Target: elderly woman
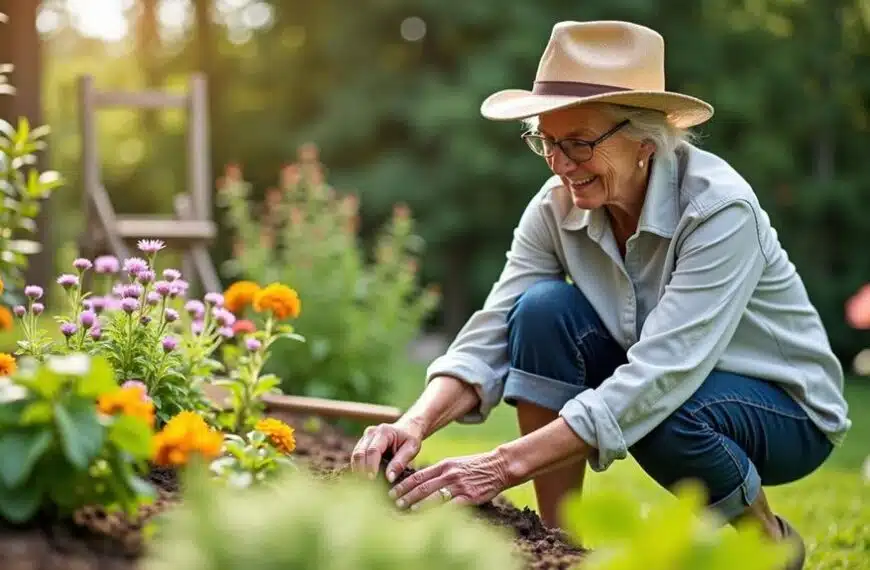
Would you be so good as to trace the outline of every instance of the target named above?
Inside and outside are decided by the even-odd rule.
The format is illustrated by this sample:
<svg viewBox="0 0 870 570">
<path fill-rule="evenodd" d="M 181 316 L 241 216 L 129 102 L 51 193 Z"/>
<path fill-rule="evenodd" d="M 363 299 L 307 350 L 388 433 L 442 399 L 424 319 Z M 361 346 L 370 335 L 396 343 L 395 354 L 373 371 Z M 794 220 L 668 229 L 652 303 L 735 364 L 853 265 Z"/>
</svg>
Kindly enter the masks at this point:
<svg viewBox="0 0 870 570">
<path fill-rule="evenodd" d="M 531 128 L 523 139 L 554 173 L 530 201 L 516 228 L 504 268 L 482 308 L 473 314 L 447 351 L 430 365 L 423 395 L 397 423 L 368 428 L 355 449 L 353 466 L 374 475 L 385 452 L 393 455 L 385 476 L 390 480 L 417 455 L 423 440 L 450 422 L 482 422 L 500 399 L 515 407 L 522 436 L 487 453 L 447 460 L 422 470 L 392 489 L 399 506 L 413 508 L 430 496 L 460 503 L 483 503 L 507 488 L 532 480 L 543 521 L 556 526 L 559 500 L 582 484 L 587 463 L 598 472 L 630 454 L 665 489 L 689 477 L 705 483 L 712 507 L 729 523 L 752 518 L 775 540 L 788 538 L 803 546 L 792 526 L 771 511 L 761 487 L 792 482 L 817 470 L 851 426 L 842 392 L 843 375 L 819 317 L 749 184 L 722 159 L 690 144 L 690 128 L 709 120 L 713 109 L 701 100 L 664 90 L 663 38 L 652 30 L 624 22 L 566 23 L 555 25 L 531 91 L 509 90 L 493 95 L 483 103 L 482 115 L 493 120 L 525 120 Z M 802 567 L 802 552 L 791 568 Z"/>
</svg>

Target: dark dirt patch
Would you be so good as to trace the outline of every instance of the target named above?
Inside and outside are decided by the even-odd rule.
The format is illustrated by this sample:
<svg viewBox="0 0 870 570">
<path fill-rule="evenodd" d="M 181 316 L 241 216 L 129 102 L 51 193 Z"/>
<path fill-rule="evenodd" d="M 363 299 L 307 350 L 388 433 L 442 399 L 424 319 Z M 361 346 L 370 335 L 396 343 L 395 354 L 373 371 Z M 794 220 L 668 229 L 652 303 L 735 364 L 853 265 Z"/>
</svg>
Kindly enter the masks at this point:
<svg viewBox="0 0 870 570">
<path fill-rule="evenodd" d="M 135 570 L 136 561 L 143 553 L 143 527 L 156 515 L 165 510 L 178 500 L 178 479 L 174 470 L 157 468 L 150 473 L 150 479 L 158 489 L 158 497 L 154 504 L 144 506 L 134 518 L 107 512 L 100 508 L 90 507 L 79 510 L 68 521 L 52 523 L 52 516 L 47 514 L 26 527 L 14 527 L 0 521 L 0 570 Z M 574 546 L 559 530 L 545 527 L 536 513 L 528 509 L 519 510 L 501 497 L 492 502 L 477 507 L 476 512 L 485 520 L 513 531 L 518 552 L 524 556 L 529 570 L 566 570 L 579 561 L 584 551 Z M 315 473 L 325 477 L 339 476 L 346 472 L 356 440 L 344 435 L 325 421 L 317 432 L 306 432 L 304 418 L 281 417 L 296 429 L 297 448 L 294 455 Z M 415 471 L 407 467 L 398 480 L 410 475 Z"/>
</svg>

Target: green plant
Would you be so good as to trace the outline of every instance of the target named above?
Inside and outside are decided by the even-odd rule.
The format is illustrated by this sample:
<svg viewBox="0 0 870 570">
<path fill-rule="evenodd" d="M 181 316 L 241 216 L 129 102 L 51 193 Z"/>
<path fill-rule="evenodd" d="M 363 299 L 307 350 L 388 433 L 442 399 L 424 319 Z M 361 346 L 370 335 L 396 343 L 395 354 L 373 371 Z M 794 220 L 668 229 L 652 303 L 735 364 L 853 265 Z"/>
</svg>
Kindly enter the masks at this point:
<svg viewBox="0 0 870 570">
<path fill-rule="evenodd" d="M 572 495 L 565 501 L 563 508 L 567 531 L 577 540 L 594 546 L 594 551 L 583 561 L 584 570 L 730 570 L 737 565 L 743 570 L 770 570 L 784 567 L 792 553 L 789 544 L 769 542 L 755 526 L 743 525 L 736 531 L 723 529 L 718 520 L 705 506 L 703 486 L 687 481 L 675 490 L 675 498 L 659 504 L 645 514 L 641 504 L 622 491 L 614 490 Z"/>
<path fill-rule="evenodd" d="M 205 473 L 190 471 L 182 506 L 169 513 L 161 523 L 148 557 L 142 563 L 141 570 L 209 570 L 244 568 L 255 570 L 337 570 L 341 569 L 372 570 L 411 568 L 418 570 L 520 569 L 520 559 L 513 551 L 512 542 L 504 532 L 474 518 L 471 514 L 448 505 L 409 516 L 398 512 L 386 498 L 381 486 L 353 478 L 319 481 L 301 471 L 286 473 L 276 485 L 239 490 L 225 488 L 210 480 Z"/>
<path fill-rule="evenodd" d="M 92 261 L 82 258 L 74 260 L 71 273 L 62 274 L 57 280 L 66 297 L 63 310 L 55 317 L 63 337 L 60 342 L 39 326 L 38 316 L 43 312 L 43 288 L 28 285 L 23 289 L 27 304 L 15 306 L 14 313 L 19 317 L 23 334 L 15 354 L 42 360 L 50 355 L 80 353 L 104 356 L 112 366 L 117 384 L 132 380 L 143 382 L 156 407 L 160 424 L 183 410 L 208 411 L 210 407 L 201 388 L 203 383 L 224 370 L 223 365 L 212 357 L 222 342 L 234 335 L 232 328 L 233 315 L 222 307 L 223 296 L 214 292 L 206 294 L 203 300 L 185 298 L 188 286 L 177 269 L 164 269 L 160 280 L 154 270 L 157 253 L 165 246 L 158 240 L 141 240 L 138 247 L 145 258 L 133 257 L 120 261 L 112 256 L 101 256 Z M 91 290 L 85 291 L 85 281 L 90 278 L 94 284 Z"/>
<path fill-rule="evenodd" d="M 136 388 L 118 388 L 109 363 L 103 358 L 91 358 L 80 354 L 48 358 L 43 364 L 29 359 L 6 381 L 0 415 L 0 517 L 15 523 L 23 523 L 43 512 L 49 515 L 67 516 L 80 506 L 97 505 L 133 512 L 141 504 L 153 498 L 153 488 L 137 474 L 146 472 L 151 449 L 153 409 Z"/>
<path fill-rule="evenodd" d="M 35 220 L 41 209 L 41 201 L 49 197 L 51 192 L 62 185 L 63 181 L 57 172 L 50 170 L 41 172 L 31 166 L 37 163 L 37 153 L 46 147 L 45 138 L 50 132 L 48 125 L 32 128 L 26 117 L 20 117 L 16 127 L 0 118 L 0 194 L 4 198 L 0 202 L 0 276 L 5 286 L 4 294 L 10 304 L 16 301 L 24 282 L 24 272 L 28 266 L 28 257 L 40 251 L 40 243 L 21 236 L 33 235 L 37 228 Z M 5 76 L 13 70 L 12 65 L 0 63 L 0 95 L 14 95 L 15 91 Z M 6 17 L 0 12 L 0 23 L 5 23 Z"/>
<path fill-rule="evenodd" d="M 305 332 L 306 344 L 277 342 L 265 371 L 279 375 L 285 391 L 315 396 L 386 403 L 397 369 L 406 358 L 406 345 L 417 336 L 425 318 L 434 310 L 440 297 L 434 288 L 422 289 L 417 281 L 417 265 L 422 241 L 413 233 L 413 221 L 408 208 L 397 206 L 390 221 L 378 231 L 371 261 L 363 247 L 358 226 L 358 202 L 355 196 L 340 196 L 323 181 L 323 174 L 312 146 L 301 150 L 298 164 L 289 166 L 282 172 L 280 188 L 270 188 L 263 204 L 252 203 L 252 189 L 236 167 L 228 169 L 217 196 L 236 235 L 234 259 L 223 269 L 235 279 L 250 279 L 259 283 L 281 282 L 293 284 L 307 306 L 298 320 L 298 327 Z"/>
<path fill-rule="evenodd" d="M 295 440 L 292 427 L 271 418 L 267 423 L 261 422 L 252 430 L 243 436 L 232 434 L 225 434 L 222 456 L 211 462 L 210 469 L 216 478 L 236 488 L 245 488 L 255 484 L 274 481 L 278 475 L 282 474 L 285 468 L 295 468 L 294 462 L 288 457 L 295 447 Z"/>
</svg>

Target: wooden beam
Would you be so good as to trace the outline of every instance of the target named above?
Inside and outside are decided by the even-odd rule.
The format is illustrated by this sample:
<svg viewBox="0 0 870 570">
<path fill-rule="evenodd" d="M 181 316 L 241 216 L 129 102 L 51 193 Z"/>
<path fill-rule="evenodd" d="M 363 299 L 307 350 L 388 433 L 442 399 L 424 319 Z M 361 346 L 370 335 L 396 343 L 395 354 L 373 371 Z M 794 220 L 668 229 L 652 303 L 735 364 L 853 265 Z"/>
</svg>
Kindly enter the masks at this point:
<svg viewBox="0 0 870 570">
<path fill-rule="evenodd" d="M 401 417 L 402 411 L 395 407 L 367 403 L 299 396 L 268 394 L 263 396 L 267 414 L 304 414 L 315 415 L 327 418 L 341 418 L 357 420 L 373 423 L 393 423 Z M 207 396 L 218 408 L 224 409 L 227 404 L 229 393 L 225 388 L 208 384 L 203 388 Z"/>
<path fill-rule="evenodd" d="M 176 94 L 158 91 L 127 92 L 109 91 L 96 91 L 94 95 L 94 104 L 96 108 L 119 107 L 130 107 L 144 109 L 153 109 L 176 108 L 183 109 L 187 107 L 189 97 L 185 94 Z"/>
</svg>

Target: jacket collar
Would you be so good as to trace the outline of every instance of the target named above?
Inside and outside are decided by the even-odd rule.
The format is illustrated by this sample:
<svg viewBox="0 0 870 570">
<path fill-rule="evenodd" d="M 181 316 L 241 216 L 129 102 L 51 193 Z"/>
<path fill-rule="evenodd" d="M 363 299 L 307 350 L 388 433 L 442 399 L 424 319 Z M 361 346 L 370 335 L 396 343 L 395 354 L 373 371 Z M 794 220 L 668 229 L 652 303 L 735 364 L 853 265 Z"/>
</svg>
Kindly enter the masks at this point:
<svg viewBox="0 0 870 570">
<path fill-rule="evenodd" d="M 673 236 L 680 217 L 678 195 L 678 173 L 676 156 L 666 157 L 654 157 L 646 194 L 638 225 L 638 230 L 669 238 Z M 572 205 L 562 220 L 560 225 L 563 230 L 576 231 L 585 228 L 592 239 L 600 239 L 607 224 L 606 214 L 603 208 L 592 210 L 584 210 Z"/>
</svg>

